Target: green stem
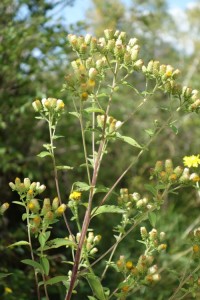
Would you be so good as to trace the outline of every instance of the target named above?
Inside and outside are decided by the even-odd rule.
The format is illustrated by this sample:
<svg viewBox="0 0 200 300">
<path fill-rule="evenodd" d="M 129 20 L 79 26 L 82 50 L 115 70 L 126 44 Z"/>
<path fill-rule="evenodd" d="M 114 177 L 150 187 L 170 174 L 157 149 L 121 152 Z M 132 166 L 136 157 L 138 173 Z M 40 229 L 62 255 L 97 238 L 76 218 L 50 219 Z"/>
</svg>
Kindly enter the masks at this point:
<svg viewBox="0 0 200 300">
<path fill-rule="evenodd" d="M 57 194 L 59 201 L 59 202 L 61 206 L 62 202 L 59 185 L 58 176 L 58 172 L 56 167 L 56 163 L 54 151 L 54 141 L 53 143 L 56 127 L 57 123 L 53 124 L 53 116 L 49 115 L 48 125 L 49 127 L 50 145 L 51 145 L 50 151 L 52 159 L 53 165 L 54 177 L 56 188 Z M 67 228 L 70 235 L 73 236 L 70 228 L 69 224 L 65 215 L 65 213 L 63 213 L 64 222 L 65 222 Z M 54 128 L 51 127 L 54 125 Z"/>
<path fill-rule="evenodd" d="M 28 207 L 26 206 L 27 223 L 27 230 L 28 234 L 29 248 L 30 246 L 31 257 L 32 261 L 35 261 L 35 259 L 33 251 L 31 236 L 30 229 L 29 211 Z M 37 296 L 38 300 L 40 300 L 41 299 L 39 287 L 38 282 L 38 277 L 35 267 L 34 270 L 34 274 L 36 286 Z"/>
</svg>

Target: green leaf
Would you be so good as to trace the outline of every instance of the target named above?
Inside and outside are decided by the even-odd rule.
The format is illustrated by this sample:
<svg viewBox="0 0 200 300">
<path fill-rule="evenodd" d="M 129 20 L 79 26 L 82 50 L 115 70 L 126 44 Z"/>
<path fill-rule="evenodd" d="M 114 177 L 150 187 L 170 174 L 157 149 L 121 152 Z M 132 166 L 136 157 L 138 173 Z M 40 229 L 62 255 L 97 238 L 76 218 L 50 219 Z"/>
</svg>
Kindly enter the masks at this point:
<svg viewBox="0 0 200 300">
<path fill-rule="evenodd" d="M 97 193 L 103 193 L 103 192 L 107 193 L 109 190 L 109 188 L 102 185 L 101 187 L 101 185 L 99 186 L 95 188 L 94 187 L 94 191 L 95 195 Z"/>
<path fill-rule="evenodd" d="M 47 151 L 44 151 L 40 152 L 37 156 L 42 158 L 47 156 L 51 156 L 51 154 Z"/>
<path fill-rule="evenodd" d="M 97 298 L 99 300 L 106 300 L 105 294 L 104 293 L 103 286 L 102 286 L 99 278 L 93 274 L 91 273 L 89 273 L 83 276 L 87 279 L 87 280 L 91 288 L 93 293 Z"/>
<path fill-rule="evenodd" d="M 53 137 L 54 141 L 56 139 L 63 138 L 65 136 L 59 135 L 54 135 Z"/>
<path fill-rule="evenodd" d="M 169 126 L 176 135 L 178 134 L 178 129 L 175 125 L 171 124 L 169 125 L 171 126 Z"/>
<path fill-rule="evenodd" d="M 139 145 L 133 138 L 126 136 L 122 136 L 120 133 L 116 132 L 116 137 L 121 140 L 131 145 L 132 146 L 139 148 L 141 148 L 143 147 Z"/>
<path fill-rule="evenodd" d="M 29 245 L 30 246 L 29 242 L 25 241 L 21 240 L 23 241 L 19 241 L 12 244 L 8 246 L 8 248 L 13 247 L 25 245 Z"/>
<path fill-rule="evenodd" d="M 74 183 L 74 188 L 75 186 L 77 190 L 80 191 L 86 191 L 90 190 L 90 187 L 87 183 L 83 182 L 78 182 L 80 181 Z"/>
<path fill-rule="evenodd" d="M 41 232 L 39 235 L 39 242 L 41 246 L 41 248 L 43 248 L 45 244 L 46 240 L 46 236 L 45 233 Z"/>
<path fill-rule="evenodd" d="M 4 278 L 13 274 L 14 273 L 0 273 L 0 279 Z"/>
<path fill-rule="evenodd" d="M 70 112 L 68 113 L 78 118 L 79 119 L 80 118 L 80 114 L 76 112 Z"/>
<path fill-rule="evenodd" d="M 24 207 L 25 207 L 25 204 L 19 201 L 12 201 L 12 203 L 20 205 Z"/>
<path fill-rule="evenodd" d="M 74 247 L 77 245 L 74 242 L 64 238 L 56 238 L 47 242 L 43 249 L 44 251 L 47 250 L 57 248 L 64 246 Z M 40 249 L 41 248 L 37 249 L 40 250 Z"/>
<path fill-rule="evenodd" d="M 56 276 L 46 281 L 45 282 L 46 285 L 52 285 L 60 282 L 67 281 L 68 281 L 68 276 Z"/>
<path fill-rule="evenodd" d="M 96 300 L 98 299 L 92 296 L 88 296 L 88 299 L 91 300 Z"/>
<path fill-rule="evenodd" d="M 27 219 L 27 214 L 25 213 L 23 214 L 22 215 L 22 219 L 23 221 Z"/>
<path fill-rule="evenodd" d="M 155 212 L 149 212 L 148 215 L 149 220 L 151 225 L 153 226 L 151 227 L 155 227 L 157 219 L 157 216 Z"/>
<path fill-rule="evenodd" d="M 36 269 L 40 270 L 41 273 L 45 273 L 44 272 L 42 265 L 39 263 L 30 259 L 24 259 L 26 260 L 22 260 L 21 262 L 27 265 L 31 266 Z"/>
<path fill-rule="evenodd" d="M 157 194 L 157 189 L 151 185 L 149 184 L 145 184 L 144 186 L 146 190 L 150 191 L 155 197 Z"/>
<path fill-rule="evenodd" d="M 74 167 L 66 166 L 56 166 L 56 169 L 59 170 L 72 170 L 73 168 Z"/>
<path fill-rule="evenodd" d="M 49 276 L 47 275 L 49 275 L 49 271 L 50 267 L 49 262 L 47 258 L 48 257 L 41 257 L 41 264 L 43 267 L 43 268 L 45 275 Z"/>
<path fill-rule="evenodd" d="M 151 137 L 155 134 L 155 131 L 151 129 L 148 129 L 144 131 Z"/>
<path fill-rule="evenodd" d="M 117 206 L 113 205 L 103 205 L 99 207 L 96 207 L 92 210 L 91 215 L 92 213 L 92 217 L 93 217 L 100 214 L 105 213 L 116 213 L 121 214 L 125 213 L 125 210 L 122 209 Z"/>
<path fill-rule="evenodd" d="M 105 111 L 97 107 L 89 107 L 83 110 L 88 113 L 94 113 L 92 112 L 98 113 L 105 114 Z"/>
</svg>

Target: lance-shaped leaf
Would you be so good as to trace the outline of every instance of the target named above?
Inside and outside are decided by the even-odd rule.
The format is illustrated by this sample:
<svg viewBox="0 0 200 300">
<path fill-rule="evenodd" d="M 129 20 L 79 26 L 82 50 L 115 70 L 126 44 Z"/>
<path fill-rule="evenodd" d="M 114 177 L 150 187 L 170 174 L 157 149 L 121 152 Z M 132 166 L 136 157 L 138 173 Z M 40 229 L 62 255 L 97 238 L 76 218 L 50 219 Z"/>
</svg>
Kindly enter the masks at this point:
<svg viewBox="0 0 200 300">
<path fill-rule="evenodd" d="M 127 136 L 123 136 L 118 132 L 116 132 L 116 135 L 117 139 L 123 140 L 122 141 L 127 143 L 134 147 L 142 149 L 141 148 L 143 147 L 137 143 L 133 138 Z"/>
<path fill-rule="evenodd" d="M 101 205 L 103 206 L 96 207 L 93 209 L 91 213 L 92 217 L 93 217 L 100 214 L 107 213 L 116 213 L 121 214 L 125 213 L 125 210 L 124 210 L 117 206 L 113 205 Z"/>
</svg>

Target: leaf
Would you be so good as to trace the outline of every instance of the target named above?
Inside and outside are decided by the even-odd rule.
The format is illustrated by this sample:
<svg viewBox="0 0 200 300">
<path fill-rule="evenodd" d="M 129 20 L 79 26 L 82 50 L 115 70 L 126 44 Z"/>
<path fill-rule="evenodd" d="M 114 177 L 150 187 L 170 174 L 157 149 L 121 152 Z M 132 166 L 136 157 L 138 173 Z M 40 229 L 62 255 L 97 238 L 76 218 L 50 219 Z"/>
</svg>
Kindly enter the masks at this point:
<svg viewBox="0 0 200 300">
<path fill-rule="evenodd" d="M 87 183 L 83 182 L 78 182 L 80 181 L 76 182 L 75 181 L 74 185 L 77 189 L 79 191 L 86 191 L 90 190 L 90 187 Z"/>
<path fill-rule="evenodd" d="M 67 281 L 68 281 L 69 277 L 68 279 L 68 276 L 56 276 L 46 281 L 45 282 L 46 285 L 52 285 L 60 282 Z"/>
<path fill-rule="evenodd" d="M 54 140 L 57 139 L 64 137 L 65 136 L 59 135 L 54 135 L 53 138 Z"/>
<path fill-rule="evenodd" d="M 0 279 L 4 278 L 13 274 L 14 273 L 0 273 Z"/>
<path fill-rule="evenodd" d="M 96 300 L 98 299 L 92 296 L 88 296 L 88 299 L 91 300 Z"/>
<path fill-rule="evenodd" d="M 151 129 L 148 129 L 144 131 L 151 137 L 155 134 L 155 131 Z"/>
<path fill-rule="evenodd" d="M 47 156 L 51 156 L 51 154 L 47 151 L 44 151 L 40 152 L 37 156 L 42 158 Z"/>
<path fill-rule="evenodd" d="M 120 133 L 116 132 L 116 137 L 121 140 L 131 145 L 132 146 L 139 148 L 141 148 L 143 147 L 139 145 L 133 138 L 126 136 L 122 136 Z"/>
<path fill-rule="evenodd" d="M 178 129 L 175 125 L 171 124 L 169 125 L 171 126 L 169 126 L 176 135 L 178 134 Z"/>
<path fill-rule="evenodd" d="M 45 272 L 44 271 L 42 265 L 39 263 L 30 259 L 24 259 L 26 260 L 22 260 L 21 262 L 30 266 L 31 266 L 36 269 L 40 270 L 41 273 Z"/>
<path fill-rule="evenodd" d="M 12 203 L 20 205 L 24 207 L 25 207 L 25 204 L 19 201 L 12 201 Z"/>
<path fill-rule="evenodd" d="M 95 188 L 94 189 L 94 193 L 97 194 L 95 193 L 100 193 L 105 192 L 106 194 L 109 190 L 109 188 L 102 185 L 103 186 L 99 186 Z"/>
<path fill-rule="evenodd" d="M 49 276 L 47 275 L 49 275 L 49 271 L 50 267 L 49 262 L 47 258 L 48 257 L 41 257 L 41 264 L 43 267 L 43 268 L 45 275 Z"/>
<path fill-rule="evenodd" d="M 149 220 L 151 225 L 153 226 L 151 227 L 155 227 L 157 219 L 157 216 L 155 212 L 149 212 L 148 215 Z"/>
<path fill-rule="evenodd" d="M 56 238 L 47 242 L 43 249 L 44 251 L 46 250 L 58 248 L 64 246 L 74 247 L 77 245 L 74 242 L 64 238 Z M 40 250 L 40 249 L 41 248 L 37 249 Z"/>
<path fill-rule="evenodd" d="M 100 214 L 105 213 L 117 213 L 121 214 L 125 213 L 125 210 L 122 209 L 117 206 L 113 205 L 103 205 L 99 207 L 96 207 L 92 210 L 91 215 L 92 213 L 92 217 L 93 217 Z"/>
<path fill-rule="evenodd" d="M 80 114 L 76 112 L 70 112 L 68 113 L 78 118 L 79 119 L 80 118 Z"/>
<path fill-rule="evenodd" d="M 23 214 L 22 215 L 22 219 L 23 221 L 27 219 L 27 214 L 25 213 Z"/>
<path fill-rule="evenodd" d="M 145 184 L 144 186 L 146 190 L 150 191 L 155 197 L 157 194 L 157 189 L 151 185 L 149 184 Z"/>
<path fill-rule="evenodd" d="M 99 278 L 93 274 L 91 273 L 89 273 L 85 275 L 84 276 L 88 282 L 91 288 L 93 293 L 97 298 L 99 300 L 106 300 L 105 294 L 104 293 L 103 286 L 102 286 Z"/>
<path fill-rule="evenodd" d="M 95 112 L 98 113 L 105 114 L 105 111 L 97 107 L 89 107 L 83 110 L 86 111 L 84 112 L 91 113 Z"/>
<path fill-rule="evenodd" d="M 59 170 L 72 170 L 73 168 L 74 167 L 66 166 L 56 166 L 56 169 Z"/>
<path fill-rule="evenodd" d="M 21 240 L 23 241 L 19 241 L 12 244 L 8 246 L 8 248 L 17 246 L 28 245 L 30 246 L 29 242 L 25 241 Z"/>
</svg>

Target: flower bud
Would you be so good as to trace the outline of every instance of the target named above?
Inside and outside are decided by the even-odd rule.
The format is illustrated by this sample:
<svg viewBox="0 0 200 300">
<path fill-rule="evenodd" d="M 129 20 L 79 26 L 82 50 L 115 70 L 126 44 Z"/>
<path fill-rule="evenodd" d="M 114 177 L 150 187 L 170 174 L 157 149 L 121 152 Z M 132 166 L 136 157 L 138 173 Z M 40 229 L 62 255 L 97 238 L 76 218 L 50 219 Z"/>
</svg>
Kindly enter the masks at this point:
<svg viewBox="0 0 200 300">
<path fill-rule="evenodd" d="M 97 49 L 97 39 L 94 37 L 93 37 L 90 42 L 90 50 L 92 53 L 96 51 Z"/>
<path fill-rule="evenodd" d="M 154 61 L 152 60 L 148 63 L 147 68 L 147 72 L 152 73 L 153 71 L 153 67 Z"/>
<path fill-rule="evenodd" d="M 40 210 L 40 206 L 38 200 L 36 199 L 31 199 L 29 203 L 28 204 L 28 208 L 32 211 L 30 212 L 36 213 Z"/>
<path fill-rule="evenodd" d="M 161 173 L 159 172 L 163 171 L 163 161 L 157 161 L 155 165 L 154 171 L 157 173 Z"/>
<path fill-rule="evenodd" d="M 160 62 L 158 61 L 154 61 L 153 64 L 153 74 L 155 77 L 158 76 L 159 72 Z"/>
<path fill-rule="evenodd" d="M 94 237 L 94 242 L 93 240 L 94 244 L 98 244 L 101 240 L 102 239 L 101 235 L 98 235 Z"/>
<path fill-rule="evenodd" d="M 143 61 L 144 60 L 141 59 L 137 60 L 134 64 L 134 69 L 137 71 L 141 70 L 141 69 L 143 65 Z"/>
<path fill-rule="evenodd" d="M 89 78 L 91 79 L 95 79 L 98 73 L 98 71 L 94 68 L 90 68 L 89 71 Z"/>
<path fill-rule="evenodd" d="M 131 53 L 130 51 L 132 61 L 136 61 L 138 57 L 139 49 L 140 49 L 139 45 L 135 45 L 131 50 Z"/>
<path fill-rule="evenodd" d="M 85 41 L 86 45 L 89 45 L 91 41 L 92 37 L 92 35 L 90 34 L 86 34 L 84 41 Z"/>
<path fill-rule="evenodd" d="M 125 52 L 124 57 L 124 63 L 127 65 L 131 64 L 132 60 L 131 58 L 131 54 L 127 52 Z"/>
<path fill-rule="evenodd" d="M 82 101 L 86 101 L 87 100 L 89 95 L 88 94 L 87 92 L 83 92 L 81 95 L 81 99 Z"/>
<path fill-rule="evenodd" d="M 45 192 L 43 191 L 47 188 L 46 187 L 45 185 L 40 185 L 37 191 L 38 191 L 39 195 L 40 194 L 43 192 Z"/>
<path fill-rule="evenodd" d="M 107 40 L 109 40 L 113 39 L 114 35 L 114 31 L 111 29 L 105 29 L 104 32 L 104 34 Z"/>
<path fill-rule="evenodd" d="M 58 197 L 55 197 L 53 200 L 52 205 L 52 209 L 55 211 L 57 209 L 59 205 L 59 201 Z"/>
<path fill-rule="evenodd" d="M 24 181 L 24 185 L 27 190 L 28 188 L 29 190 L 30 186 L 31 183 L 29 178 L 25 178 Z"/>
<path fill-rule="evenodd" d="M 198 174 L 196 173 L 192 173 L 189 178 L 189 180 L 194 181 L 192 182 L 196 182 L 200 181 L 200 178 Z"/>
<path fill-rule="evenodd" d="M 160 65 L 159 69 L 159 73 L 161 76 L 165 74 L 166 72 L 166 67 L 167 69 L 166 65 Z"/>
<path fill-rule="evenodd" d="M 141 227 L 140 230 L 141 236 L 144 241 L 148 236 L 148 233 L 146 229 L 146 227 Z"/>
<path fill-rule="evenodd" d="M 12 182 L 9 183 L 10 188 L 14 191 L 16 188 L 15 184 Z"/>
<path fill-rule="evenodd" d="M 42 210 L 41 213 L 45 215 L 47 212 L 51 210 L 51 206 L 50 199 L 49 198 L 45 198 L 43 204 Z"/>
<path fill-rule="evenodd" d="M 55 213 L 57 216 L 61 216 L 63 214 L 67 207 L 66 204 L 61 204 L 57 209 L 55 212 Z"/>
<path fill-rule="evenodd" d="M 155 265 L 149 268 L 149 273 L 151 274 L 155 274 L 158 270 L 158 269 L 157 265 Z"/>
<path fill-rule="evenodd" d="M 94 239 L 94 233 L 93 232 L 89 232 L 88 235 L 87 241 L 90 243 L 92 243 Z"/>
<path fill-rule="evenodd" d="M 126 268 L 129 270 L 131 270 L 133 266 L 133 265 L 132 261 L 127 261 L 126 264 Z"/>
<path fill-rule="evenodd" d="M 76 239 L 77 243 L 79 243 L 81 235 L 81 233 L 79 231 L 76 235 Z"/>
<path fill-rule="evenodd" d="M 40 216 L 37 216 L 33 218 L 33 222 L 36 227 L 39 227 L 40 223 L 41 225 L 41 220 Z"/>
<path fill-rule="evenodd" d="M 136 38 L 131 38 L 128 43 L 128 46 L 132 47 L 131 48 L 135 46 L 138 42 L 138 39 Z"/>
<path fill-rule="evenodd" d="M 6 202 L 4 203 L 0 206 L 0 214 L 2 214 L 2 216 L 9 207 L 9 203 Z"/>
<path fill-rule="evenodd" d="M 155 240 L 156 239 L 158 234 L 156 229 L 153 228 L 149 233 L 149 236 L 150 240 Z"/>
<path fill-rule="evenodd" d="M 166 244 L 160 244 L 157 249 L 159 250 L 157 251 L 161 251 L 166 250 L 167 246 Z"/>
<path fill-rule="evenodd" d="M 183 172 L 183 168 L 179 166 L 177 166 L 174 170 L 173 172 L 178 176 L 176 177 L 180 177 L 181 176 Z"/>
<path fill-rule="evenodd" d="M 58 99 L 56 103 L 56 108 L 55 109 L 56 111 L 60 111 L 63 110 L 65 105 L 63 101 L 59 99 Z"/>
<path fill-rule="evenodd" d="M 133 200 L 136 201 L 140 200 L 141 199 L 141 195 L 140 194 L 135 192 L 135 193 L 132 194 Z"/>
<path fill-rule="evenodd" d="M 91 255 L 93 255 L 97 253 L 98 251 L 98 250 L 95 246 L 90 252 Z"/>
<path fill-rule="evenodd" d="M 42 105 L 40 101 L 41 100 L 35 100 L 32 104 L 33 107 L 36 112 L 38 112 L 42 110 Z"/>
<path fill-rule="evenodd" d="M 156 273 L 157 274 L 153 274 L 152 277 L 153 282 L 156 282 L 160 280 L 161 278 L 160 274 Z"/>
<path fill-rule="evenodd" d="M 165 238 L 165 232 L 160 232 L 160 241 L 163 241 Z"/>
<path fill-rule="evenodd" d="M 44 216 L 44 221 L 52 222 L 54 219 L 54 213 L 51 211 L 47 211 Z"/>
<path fill-rule="evenodd" d="M 199 245 L 195 244 L 194 246 L 193 244 L 193 251 L 195 254 L 200 252 L 200 248 Z"/>
</svg>

